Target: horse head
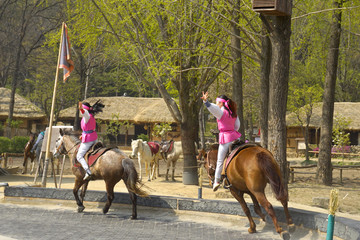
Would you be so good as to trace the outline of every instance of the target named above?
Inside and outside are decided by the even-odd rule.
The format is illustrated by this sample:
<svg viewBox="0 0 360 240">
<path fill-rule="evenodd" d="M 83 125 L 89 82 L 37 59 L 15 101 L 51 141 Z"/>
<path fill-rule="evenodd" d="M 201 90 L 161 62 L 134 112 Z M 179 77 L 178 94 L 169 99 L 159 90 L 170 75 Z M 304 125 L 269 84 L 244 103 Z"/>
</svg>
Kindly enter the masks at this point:
<svg viewBox="0 0 360 240">
<path fill-rule="evenodd" d="M 143 142 L 142 139 L 138 139 L 136 140 L 132 140 L 131 144 L 132 150 L 132 152 L 130 156 L 128 157 L 132 158 L 135 158 L 139 152 L 139 148 L 141 147 Z"/>
<path fill-rule="evenodd" d="M 66 151 L 64 146 L 63 139 L 64 131 L 61 129 L 59 130 L 60 134 L 58 138 L 55 143 L 55 147 L 53 151 L 53 155 L 55 158 L 59 157 L 60 154 L 66 154 Z"/>
</svg>

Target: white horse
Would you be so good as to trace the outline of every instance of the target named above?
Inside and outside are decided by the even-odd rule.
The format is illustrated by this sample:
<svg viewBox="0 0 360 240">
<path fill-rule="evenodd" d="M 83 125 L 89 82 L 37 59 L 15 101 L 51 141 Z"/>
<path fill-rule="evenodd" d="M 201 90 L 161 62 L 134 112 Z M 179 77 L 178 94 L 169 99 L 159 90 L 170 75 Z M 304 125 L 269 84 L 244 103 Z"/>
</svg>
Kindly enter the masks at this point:
<svg viewBox="0 0 360 240">
<path fill-rule="evenodd" d="M 138 139 L 136 140 L 132 140 L 131 144 L 132 150 L 131 158 L 135 158 L 137 154 L 138 158 L 139 170 L 139 177 L 141 181 L 142 179 L 142 164 L 146 165 L 145 166 L 146 175 L 148 175 L 148 181 L 150 181 L 154 179 L 154 174 L 156 166 L 157 161 L 162 158 L 159 150 L 156 154 L 152 154 L 151 150 L 147 142 L 142 140 L 143 139 Z M 150 173 L 149 170 L 149 166 L 150 168 Z"/>
<path fill-rule="evenodd" d="M 169 180 L 168 177 L 170 166 L 171 164 L 172 170 L 172 181 L 175 181 L 174 175 L 175 171 L 175 166 L 177 161 L 182 153 L 183 153 L 181 141 L 177 141 L 173 142 L 172 148 L 171 145 L 170 147 L 171 141 L 161 142 L 161 151 L 163 155 L 163 156 L 167 162 L 167 167 L 166 176 L 165 178 L 167 182 Z"/>
</svg>

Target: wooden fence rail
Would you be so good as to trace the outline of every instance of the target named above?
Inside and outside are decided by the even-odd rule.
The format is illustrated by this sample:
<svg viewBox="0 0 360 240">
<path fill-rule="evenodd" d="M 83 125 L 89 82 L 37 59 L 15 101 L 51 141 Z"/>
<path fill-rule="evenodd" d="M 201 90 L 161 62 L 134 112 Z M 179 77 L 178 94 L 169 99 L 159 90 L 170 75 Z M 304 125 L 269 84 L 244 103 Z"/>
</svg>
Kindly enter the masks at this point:
<svg viewBox="0 0 360 240">
<path fill-rule="evenodd" d="M 292 184 L 295 180 L 295 173 L 302 174 L 316 174 L 316 172 L 310 172 L 298 171 L 295 169 L 307 169 L 317 167 L 316 163 L 311 165 L 301 166 L 290 166 L 289 169 L 290 177 L 290 181 Z M 332 171 L 333 170 L 335 169 L 340 171 L 340 181 L 341 185 L 343 183 L 342 178 L 343 180 L 343 170 L 356 169 L 360 169 L 360 165 L 353 165 L 355 166 L 349 165 L 343 166 L 337 165 L 333 165 Z"/>
<path fill-rule="evenodd" d="M 6 167 L 7 169 L 8 159 L 10 157 L 23 157 L 24 155 L 24 153 L 10 153 L 4 152 L 6 153 L 2 153 L 1 156 L 1 167 L 5 169 Z"/>
</svg>

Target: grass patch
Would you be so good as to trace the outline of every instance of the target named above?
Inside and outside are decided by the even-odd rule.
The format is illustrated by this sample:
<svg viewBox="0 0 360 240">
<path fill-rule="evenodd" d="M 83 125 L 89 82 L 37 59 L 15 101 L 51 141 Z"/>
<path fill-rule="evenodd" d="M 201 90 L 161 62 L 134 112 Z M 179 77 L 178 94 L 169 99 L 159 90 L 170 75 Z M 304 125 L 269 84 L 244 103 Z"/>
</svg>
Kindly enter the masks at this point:
<svg viewBox="0 0 360 240">
<path fill-rule="evenodd" d="M 302 166 L 317 164 L 317 161 L 309 160 L 305 160 L 300 163 Z"/>
</svg>

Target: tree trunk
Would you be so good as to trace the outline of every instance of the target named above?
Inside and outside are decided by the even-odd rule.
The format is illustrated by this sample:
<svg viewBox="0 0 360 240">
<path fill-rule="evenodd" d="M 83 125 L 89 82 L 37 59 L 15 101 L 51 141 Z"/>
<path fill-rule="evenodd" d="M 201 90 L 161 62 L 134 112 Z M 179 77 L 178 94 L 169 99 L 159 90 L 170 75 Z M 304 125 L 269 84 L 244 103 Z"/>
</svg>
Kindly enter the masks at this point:
<svg viewBox="0 0 360 240">
<path fill-rule="evenodd" d="M 184 162 L 183 169 L 183 184 L 188 185 L 198 185 L 198 176 L 195 143 L 198 139 L 199 124 L 198 121 L 199 108 L 200 102 L 199 100 L 195 102 L 189 101 L 188 97 L 190 96 L 189 91 L 190 90 L 189 85 L 185 79 L 182 79 L 183 83 L 180 89 L 181 89 L 179 96 L 179 104 L 182 111 L 181 134 L 183 153 Z"/>
<path fill-rule="evenodd" d="M 17 52 L 16 56 L 15 65 L 12 82 L 12 86 L 10 100 L 9 109 L 9 113 L 7 126 L 6 133 L 7 137 L 11 138 L 11 123 L 13 119 L 14 108 L 15 102 L 15 96 L 17 85 L 19 78 L 21 52 L 22 40 L 24 38 L 20 38 L 19 40 Z"/>
<path fill-rule="evenodd" d="M 326 185 L 332 185 L 332 171 L 331 156 L 332 136 L 333 118 L 334 108 L 335 88 L 338 64 L 339 52 L 340 39 L 341 33 L 341 16 L 342 14 L 341 9 L 333 12 L 333 21 L 331 25 L 331 34 L 329 46 L 329 51 L 327 59 L 327 63 L 324 88 L 324 92 L 322 114 L 321 128 L 320 137 L 320 142 L 319 157 L 317 169 L 317 177 L 318 181 Z M 341 8 L 343 2 L 334 0 L 334 8 Z"/>
<path fill-rule="evenodd" d="M 261 71 L 261 84 L 260 105 L 261 103 L 260 110 L 260 137 L 261 141 L 260 143 L 264 148 L 268 148 L 268 124 L 269 102 L 269 80 L 271 61 L 271 43 L 270 39 L 268 35 L 266 35 L 265 26 L 263 26 L 263 31 L 262 31 L 264 35 L 261 39 L 261 43 L 262 53 L 260 65 Z"/>
<path fill-rule="evenodd" d="M 239 118 L 240 122 L 240 127 L 239 131 L 241 134 L 241 140 L 245 140 L 244 116 L 243 115 L 243 101 L 242 78 L 242 59 L 241 52 L 237 49 L 241 49 L 241 44 L 240 39 L 236 36 L 240 36 L 240 31 L 237 25 L 239 22 L 240 0 L 236 0 L 236 3 L 234 4 L 233 19 L 234 23 L 232 23 L 231 28 L 233 33 L 231 36 L 231 44 L 232 46 L 231 51 L 233 62 L 232 70 L 233 72 L 233 87 L 232 98 L 237 104 L 237 114 Z"/>
<path fill-rule="evenodd" d="M 183 120 L 181 124 L 181 130 L 182 128 L 181 134 L 183 153 L 184 163 L 183 168 L 184 166 L 183 173 L 183 183 L 186 185 L 198 185 L 198 176 L 196 154 L 195 144 L 197 137 L 198 129 L 197 118 L 192 118 L 191 115 L 185 114 Z"/>
<path fill-rule="evenodd" d="M 280 167 L 284 183 L 287 190 L 288 174 L 288 169 L 286 157 L 286 112 L 289 75 L 290 49 L 291 21 L 291 16 L 277 16 L 272 18 L 273 30 L 270 34 L 270 37 L 272 45 L 272 54 L 270 76 L 270 82 L 269 87 L 270 91 L 269 98 L 269 129 L 268 144 L 269 149 L 273 154 Z"/>
</svg>

